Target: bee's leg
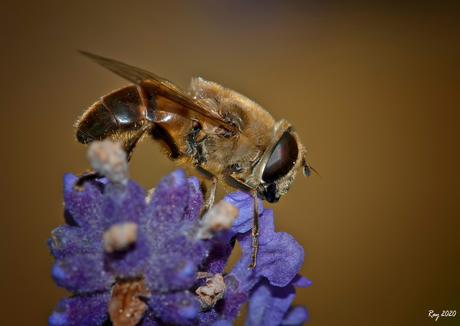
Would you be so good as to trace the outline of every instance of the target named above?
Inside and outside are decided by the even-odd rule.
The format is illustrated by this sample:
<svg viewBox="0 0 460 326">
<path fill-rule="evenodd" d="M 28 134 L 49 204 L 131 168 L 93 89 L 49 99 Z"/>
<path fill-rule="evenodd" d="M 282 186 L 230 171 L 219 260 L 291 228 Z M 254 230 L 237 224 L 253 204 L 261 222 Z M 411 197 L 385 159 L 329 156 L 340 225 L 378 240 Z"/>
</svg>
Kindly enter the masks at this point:
<svg viewBox="0 0 460 326">
<path fill-rule="evenodd" d="M 258 203 L 257 192 L 255 191 L 251 191 L 251 193 L 253 197 L 253 217 L 252 222 L 253 220 L 252 229 L 252 247 L 251 264 L 247 266 L 249 267 L 247 268 L 252 268 L 256 267 L 256 259 L 259 243 L 259 220 Z"/>
<path fill-rule="evenodd" d="M 211 188 L 210 190 L 208 199 L 206 201 L 205 205 L 203 205 L 200 212 L 200 216 L 201 216 L 207 211 L 212 208 L 213 204 L 214 204 L 218 178 L 208 171 L 203 168 L 199 164 L 195 165 L 195 170 L 201 175 L 202 179 L 204 179 L 200 184 L 201 187 L 204 194 L 208 193 L 207 184 L 203 181 L 206 180 L 210 180 L 211 182 Z"/>
<path fill-rule="evenodd" d="M 84 189 L 83 185 L 88 181 L 93 180 L 100 178 L 104 178 L 103 177 L 99 172 L 95 171 L 91 172 L 85 173 L 79 176 L 77 181 L 76 182 L 73 186 L 73 189 L 78 191 L 82 191 Z"/>
<path fill-rule="evenodd" d="M 256 265 L 256 258 L 258 249 L 259 241 L 259 217 L 258 206 L 257 191 L 251 188 L 251 187 L 229 175 L 224 175 L 223 180 L 226 184 L 237 189 L 239 189 L 249 193 L 253 196 L 253 217 L 252 222 L 253 220 L 252 229 L 252 248 L 251 263 L 247 268 L 254 268 Z"/>
<path fill-rule="evenodd" d="M 145 123 L 133 136 L 126 141 L 124 145 L 124 149 L 127 155 L 127 161 L 130 162 L 134 149 L 138 142 L 147 131 L 151 129 L 154 125 L 153 121 L 148 123 Z"/>
<path fill-rule="evenodd" d="M 209 196 L 205 205 L 205 211 L 206 211 L 212 208 L 213 204 L 214 204 L 217 186 L 217 182 L 218 178 L 216 176 L 212 176 L 211 181 L 212 183 Z"/>
</svg>

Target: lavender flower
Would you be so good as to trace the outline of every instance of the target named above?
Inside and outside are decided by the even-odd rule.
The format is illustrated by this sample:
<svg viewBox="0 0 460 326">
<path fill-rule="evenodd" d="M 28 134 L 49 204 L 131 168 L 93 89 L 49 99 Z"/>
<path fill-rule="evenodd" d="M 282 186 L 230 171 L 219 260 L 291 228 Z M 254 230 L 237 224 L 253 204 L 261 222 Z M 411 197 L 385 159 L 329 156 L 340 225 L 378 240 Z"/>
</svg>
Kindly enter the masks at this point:
<svg viewBox="0 0 460 326">
<path fill-rule="evenodd" d="M 235 192 L 228 195 L 223 199 L 239 208 L 239 214 L 228 234 L 237 239 L 243 250 L 243 255 L 224 279 L 230 291 L 226 291 L 223 298 L 224 303 L 217 305 L 212 310 L 199 315 L 199 320 L 205 322 L 201 325 L 210 325 L 210 321 L 217 322 L 222 316 L 229 321 L 233 320 L 241 304 L 249 299 L 248 314 L 245 325 L 300 325 L 308 319 L 306 307 L 289 307 L 295 295 L 295 286 L 306 287 L 312 283 L 297 273 L 304 259 L 304 253 L 303 249 L 292 236 L 284 232 L 274 233 L 273 210 L 264 208 L 259 200 L 260 227 L 261 231 L 259 238 L 259 247 L 256 266 L 253 270 L 247 268 L 251 258 L 252 240 L 251 235 L 253 204 L 251 195 L 243 192 Z"/>
<path fill-rule="evenodd" d="M 237 215 L 234 207 L 225 203 L 218 204 L 200 220 L 199 215 L 203 201 L 197 178 L 188 179 L 180 169 L 162 178 L 152 196 L 145 199 L 145 191 L 132 180 L 95 180 L 86 182 L 81 190 L 73 189 L 78 177 L 71 174 L 64 175 L 65 224 L 56 228 L 48 240 L 51 252 L 56 259 L 52 269 L 52 275 L 57 285 L 73 293 L 73 297 L 61 299 L 48 320 L 50 326 L 73 325 L 85 326 L 102 325 L 162 325 L 166 324 L 189 325 L 231 325 L 243 303 L 249 300 L 247 325 L 300 325 L 308 319 L 305 307 L 289 307 L 295 293 L 294 286 L 308 286 L 311 282 L 297 274 L 304 257 L 303 249 L 291 236 L 283 232 L 274 233 L 273 212 L 259 204 L 261 234 L 259 238 L 260 245 L 255 269 L 248 269 L 251 253 L 252 197 L 246 193 L 238 192 L 227 195 L 224 200 L 238 208 L 239 214 L 231 227 L 230 221 Z M 244 254 L 227 275 L 222 274 L 236 238 L 241 245 Z M 116 176 L 126 175 L 118 171 Z"/>
</svg>

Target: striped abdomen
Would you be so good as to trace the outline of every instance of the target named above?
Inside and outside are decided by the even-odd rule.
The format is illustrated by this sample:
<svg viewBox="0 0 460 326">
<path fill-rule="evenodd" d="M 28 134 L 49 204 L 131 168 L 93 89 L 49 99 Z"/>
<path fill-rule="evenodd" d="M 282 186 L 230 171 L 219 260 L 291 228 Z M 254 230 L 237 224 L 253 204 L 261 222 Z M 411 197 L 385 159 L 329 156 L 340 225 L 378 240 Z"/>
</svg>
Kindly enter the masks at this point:
<svg viewBox="0 0 460 326">
<path fill-rule="evenodd" d="M 134 85 L 129 85 L 113 92 L 103 97 L 85 112 L 76 124 L 77 130 L 76 138 L 81 143 L 89 143 L 95 140 L 99 140 L 107 138 L 116 133 L 125 132 L 139 129 L 147 120 L 152 120 L 155 114 L 157 104 L 155 98 L 150 96 L 141 90 L 143 94 L 139 94 L 138 88 Z"/>
</svg>

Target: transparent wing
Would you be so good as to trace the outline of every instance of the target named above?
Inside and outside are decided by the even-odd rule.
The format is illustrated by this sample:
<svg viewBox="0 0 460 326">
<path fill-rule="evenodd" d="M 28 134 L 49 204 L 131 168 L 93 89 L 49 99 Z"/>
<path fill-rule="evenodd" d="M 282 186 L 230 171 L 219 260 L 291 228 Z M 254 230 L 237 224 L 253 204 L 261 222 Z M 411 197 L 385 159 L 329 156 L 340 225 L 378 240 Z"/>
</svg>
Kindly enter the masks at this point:
<svg viewBox="0 0 460 326">
<path fill-rule="evenodd" d="M 114 60 L 95 55 L 84 51 L 78 51 L 82 54 L 90 58 L 104 67 L 133 83 L 138 85 L 145 89 L 151 93 L 160 95 L 182 105 L 187 109 L 192 111 L 202 116 L 207 122 L 212 124 L 217 127 L 225 129 L 231 132 L 234 128 L 229 122 L 224 120 L 218 113 L 205 107 L 196 104 L 190 96 L 171 82 L 157 75 L 142 69 Z"/>
</svg>

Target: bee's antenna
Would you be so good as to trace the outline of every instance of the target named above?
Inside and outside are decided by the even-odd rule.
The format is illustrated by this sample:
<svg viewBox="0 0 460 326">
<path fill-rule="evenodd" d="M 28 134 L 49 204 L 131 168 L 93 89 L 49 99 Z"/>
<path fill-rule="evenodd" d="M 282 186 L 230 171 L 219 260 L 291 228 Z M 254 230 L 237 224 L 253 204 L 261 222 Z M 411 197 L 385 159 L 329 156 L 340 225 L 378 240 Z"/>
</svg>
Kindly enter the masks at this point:
<svg viewBox="0 0 460 326">
<path fill-rule="evenodd" d="M 304 168 L 304 172 L 303 170 L 305 176 L 308 177 L 311 175 L 311 171 L 313 171 L 321 178 L 322 178 L 320 174 L 312 167 L 305 163 L 303 167 Z"/>
<path fill-rule="evenodd" d="M 310 169 L 312 170 L 322 179 L 321 175 L 312 167 L 310 165 Z"/>
</svg>

